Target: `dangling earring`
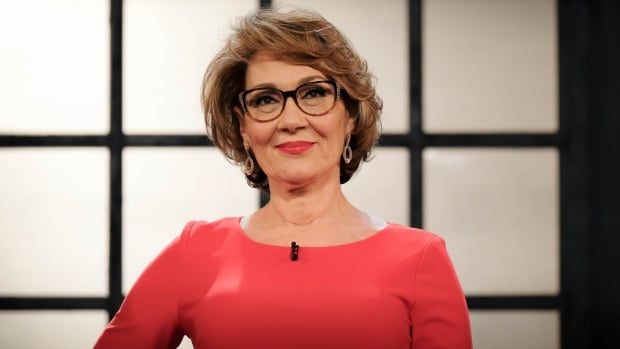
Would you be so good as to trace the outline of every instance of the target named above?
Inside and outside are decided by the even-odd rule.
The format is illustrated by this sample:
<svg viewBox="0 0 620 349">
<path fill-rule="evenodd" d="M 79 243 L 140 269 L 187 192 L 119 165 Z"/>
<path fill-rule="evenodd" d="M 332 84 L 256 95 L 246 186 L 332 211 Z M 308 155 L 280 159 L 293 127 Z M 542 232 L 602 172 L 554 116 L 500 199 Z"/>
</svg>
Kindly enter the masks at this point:
<svg viewBox="0 0 620 349">
<path fill-rule="evenodd" d="M 351 136 L 350 133 L 347 137 L 346 143 L 344 148 L 342 156 L 345 163 L 348 164 L 349 164 L 352 159 L 352 149 L 349 144 Z"/>
<path fill-rule="evenodd" d="M 243 168 L 244 173 L 248 176 L 252 175 L 254 171 L 254 161 L 251 156 L 249 152 L 249 146 L 248 146 L 244 144 L 245 152 L 246 150 L 247 157 L 244 163 Z"/>
</svg>

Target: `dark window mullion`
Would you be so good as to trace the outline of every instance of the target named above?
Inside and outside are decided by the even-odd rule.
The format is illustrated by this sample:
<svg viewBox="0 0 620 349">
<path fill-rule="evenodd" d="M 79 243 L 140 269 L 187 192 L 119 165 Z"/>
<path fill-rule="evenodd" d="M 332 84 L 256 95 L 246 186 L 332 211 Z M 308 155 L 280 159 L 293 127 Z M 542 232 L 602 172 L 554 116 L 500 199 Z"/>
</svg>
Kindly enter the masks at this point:
<svg viewBox="0 0 620 349">
<path fill-rule="evenodd" d="M 108 136 L 98 135 L 0 135 L 0 147 L 46 147 L 67 146 L 71 147 L 82 146 L 108 146 Z"/>
<path fill-rule="evenodd" d="M 110 8 L 111 51 L 110 118 L 110 130 L 108 146 L 110 150 L 110 181 L 109 232 L 110 236 L 109 257 L 109 278 L 108 282 L 109 292 L 107 306 L 108 318 L 112 318 L 120 306 L 122 299 L 122 152 L 124 143 L 122 125 L 122 70 L 123 0 L 111 0 Z"/>
<path fill-rule="evenodd" d="M 591 284 L 590 275 L 590 257 L 588 253 L 588 227 L 589 221 L 588 188 L 587 181 L 589 170 L 588 148 L 586 137 L 588 124 L 587 91 L 588 57 L 590 53 L 588 7 L 586 1 L 557 1 L 558 30 L 559 92 L 560 158 L 560 271 L 561 306 L 561 348 L 591 348 L 592 336 L 590 309 L 591 309 L 589 288 Z"/>
<path fill-rule="evenodd" d="M 409 201 L 410 219 L 409 224 L 414 227 L 423 227 L 423 211 L 422 156 L 423 143 L 422 126 L 422 54 L 422 34 L 421 36 L 422 27 L 421 4 L 422 0 L 410 0 L 408 4 L 409 52 L 409 124 L 408 141 L 406 145 L 409 149 L 410 154 L 409 161 L 410 198 Z"/>
<path fill-rule="evenodd" d="M 526 310 L 550 310 L 558 309 L 560 305 L 560 297 L 555 295 L 532 295 L 524 296 L 520 295 L 510 296 L 500 296 L 495 295 L 491 296 L 467 296 L 467 302 L 469 310 Z"/>
<path fill-rule="evenodd" d="M 104 309 L 108 302 L 107 298 L 101 297 L 0 297 L 0 310 L 62 310 L 85 309 Z"/>
</svg>

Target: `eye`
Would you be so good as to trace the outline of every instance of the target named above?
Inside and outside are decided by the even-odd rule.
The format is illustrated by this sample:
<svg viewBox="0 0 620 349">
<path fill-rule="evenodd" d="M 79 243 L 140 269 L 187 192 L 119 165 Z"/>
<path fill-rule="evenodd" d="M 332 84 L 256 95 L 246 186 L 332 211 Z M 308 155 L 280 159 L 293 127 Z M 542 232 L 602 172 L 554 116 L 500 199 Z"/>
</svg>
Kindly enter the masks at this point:
<svg viewBox="0 0 620 349">
<path fill-rule="evenodd" d="M 252 107 L 258 107 L 266 105 L 275 104 L 279 103 L 279 97 L 277 92 L 273 91 L 263 91 L 258 93 L 255 95 L 251 95 L 249 99 L 249 105 Z"/>
<path fill-rule="evenodd" d="M 251 101 L 251 105 L 253 106 L 257 106 L 274 103 L 276 101 L 270 96 L 259 96 Z"/>
<path fill-rule="evenodd" d="M 325 88 L 319 85 L 314 85 L 312 86 L 308 86 L 308 88 L 303 90 L 302 98 L 315 98 L 324 97 L 328 94 L 328 90 Z"/>
</svg>

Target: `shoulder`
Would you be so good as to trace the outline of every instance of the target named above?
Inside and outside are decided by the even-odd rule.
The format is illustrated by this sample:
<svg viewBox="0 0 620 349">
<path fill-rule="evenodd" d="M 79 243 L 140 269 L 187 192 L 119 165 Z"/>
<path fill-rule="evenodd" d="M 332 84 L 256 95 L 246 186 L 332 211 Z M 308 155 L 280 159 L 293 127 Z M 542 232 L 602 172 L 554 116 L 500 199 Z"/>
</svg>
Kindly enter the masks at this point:
<svg viewBox="0 0 620 349">
<path fill-rule="evenodd" d="M 411 227 L 395 223 L 391 223 L 380 233 L 384 236 L 376 240 L 375 247 L 382 252 L 389 251 L 388 255 L 393 256 L 400 261 L 405 261 L 407 266 L 415 269 L 420 262 L 429 250 L 434 250 L 443 247 L 444 239 L 434 232 L 420 228 Z"/>
<path fill-rule="evenodd" d="M 401 243 L 405 244 L 409 248 L 413 248 L 419 250 L 425 250 L 432 244 L 445 245 L 444 239 L 438 234 L 434 232 L 420 228 L 411 227 L 395 223 L 389 223 L 390 234 L 391 234 Z"/>
<path fill-rule="evenodd" d="M 230 232 L 239 228 L 239 221 L 240 217 L 223 217 L 213 221 L 201 220 L 192 220 L 186 223 L 178 239 L 179 244 L 185 249 L 200 249 L 218 246 L 228 237 Z"/>
<path fill-rule="evenodd" d="M 224 217 L 214 220 L 209 221 L 207 220 L 192 220 L 185 224 L 184 233 L 186 233 L 190 239 L 200 237 L 206 234 L 216 234 L 219 232 L 228 231 L 237 228 L 239 225 L 239 219 L 242 217 L 234 217 L 230 216 L 228 217 Z"/>
</svg>

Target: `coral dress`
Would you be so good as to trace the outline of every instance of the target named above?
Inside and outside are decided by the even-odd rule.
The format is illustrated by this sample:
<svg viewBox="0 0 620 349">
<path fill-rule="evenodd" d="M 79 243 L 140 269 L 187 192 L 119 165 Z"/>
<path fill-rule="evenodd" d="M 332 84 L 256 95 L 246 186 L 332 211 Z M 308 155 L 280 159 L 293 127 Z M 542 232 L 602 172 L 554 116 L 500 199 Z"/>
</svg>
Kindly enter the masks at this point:
<svg viewBox="0 0 620 349">
<path fill-rule="evenodd" d="M 188 222 L 180 235 L 153 260 L 137 280 L 114 317 L 94 344 L 96 349 L 121 348 L 176 348 L 185 334 L 197 349 L 304 349 L 308 348 L 403 349 L 467 349 L 472 347 L 469 317 L 464 295 L 442 238 L 427 231 L 390 223 L 374 234 L 361 240 L 341 245 L 297 247 L 297 260 L 292 259 L 290 246 L 271 245 L 253 240 L 243 231 L 239 217 L 226 217 L 213 222 L 199 221 Z"/>
</svg>

